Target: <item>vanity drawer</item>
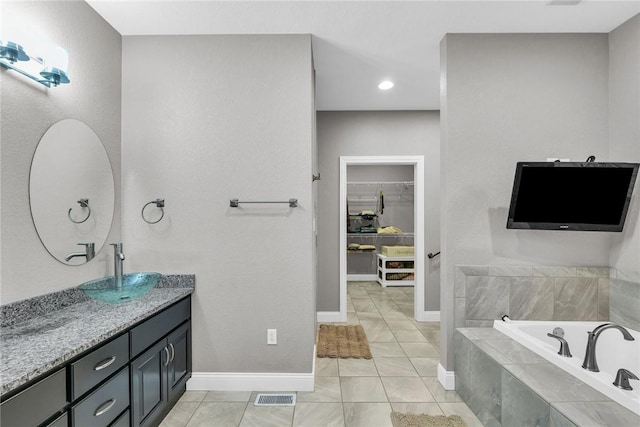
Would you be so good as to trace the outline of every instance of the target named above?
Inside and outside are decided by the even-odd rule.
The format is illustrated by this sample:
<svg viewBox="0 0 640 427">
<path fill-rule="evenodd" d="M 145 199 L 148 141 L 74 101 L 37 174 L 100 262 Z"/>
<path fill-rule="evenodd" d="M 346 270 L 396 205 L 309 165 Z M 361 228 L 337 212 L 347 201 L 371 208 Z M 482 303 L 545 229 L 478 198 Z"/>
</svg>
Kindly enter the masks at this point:
<svg viewBox="0 0 640 427">
<path fill-rule="evenodd" d="M 88 391 L 100 382 L 118 370 L 128 362 L 129 358 L 129 344 L 128 335 L 124 334 L 118 338 L 102 346 L 75 362 L 71 364 L 71 374 L 72 400 L 76 399 Z"/>
<path fill-rule="evenodd" d="M 73 425 L 78 426 L 83 426 L 102 427 L 108 425 L 129 406 L 129 369 L 127 367 L 110 380 L 72 408 Z"/>
<path fill-rule="evenodd" d="M 57 418 L 53 421 L 46 425 L 46 427 L 68 427 L 68 415 L 65 411 L 65 413 Z"/>
<path fill-rule="evenodd" d="M 130 427 L 130 410 L 127 410 L 116 420 L 108 427 Z"/>
<path fill-rule="evenodd" d="M 66 369 L 61 369 L 4 402 L 0 405 L 0 425 L 5 426 L 32 426 L 39 425 L 59 411 L 67 404 L 66 394 Z"/>
<path fill-rule="evenodd" d="M 148 320 L 134 328 L 130 331 L 131 345 L 131 358 L 133 358 L 160 339 L 164 337 L 167 333 L 182 323 L 190 318 L 190 297 L 184 299 L 167 309 L 157 314 Z"/>
</svg>

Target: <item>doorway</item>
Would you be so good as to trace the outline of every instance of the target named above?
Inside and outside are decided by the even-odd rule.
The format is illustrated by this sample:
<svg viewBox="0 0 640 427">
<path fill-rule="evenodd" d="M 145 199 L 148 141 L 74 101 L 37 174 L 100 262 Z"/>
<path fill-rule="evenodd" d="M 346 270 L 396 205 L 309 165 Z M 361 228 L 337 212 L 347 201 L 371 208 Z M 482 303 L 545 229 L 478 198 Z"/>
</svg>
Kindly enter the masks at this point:
<svg viewBox="0 0 640 427">
<path fill-rule="evenodd" d="M 414 271 L 413 275 L 414 283 L 414 318 L 422 321 L 424 310 L 425 276 L 424 247 L 424 156 L 340 156 L 340 163 L 340 264 L 340 304 L 339 321 L 343 322 L 347 321 L 347 254 L 348 240 L 347 235 L 348 231 L 347 220 L 349 213 L 347 209 L 348 179 L 348 166 L 411 166 L 413 170 L 413 182 L 411 186 L 413 190 L 413 221 Z"/>
</svg>

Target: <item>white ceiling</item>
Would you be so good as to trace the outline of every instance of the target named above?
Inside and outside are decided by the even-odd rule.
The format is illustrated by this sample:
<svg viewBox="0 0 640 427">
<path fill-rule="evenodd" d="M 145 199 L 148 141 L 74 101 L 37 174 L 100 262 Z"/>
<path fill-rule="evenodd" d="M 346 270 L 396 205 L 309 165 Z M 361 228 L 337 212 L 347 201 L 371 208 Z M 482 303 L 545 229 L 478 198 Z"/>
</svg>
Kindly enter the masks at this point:
<svg viewBox="0 0 640 427">
<path fill-rule="evenodd" d="M 585 32 L 608 33 L 640 11 L 640 0 L 586 0 L 570 5 L 556 3 L 575 3 L 562 0 L 526 1 L 513 0 L 493 1 L 367 1 L 361 0 L 339 1 L 188 1 L 180 0 L 166 1 L 88 0 L 89 4 L 122 35 L 225 34 L 312 34 L 314 63 L 316 68 L 317 106 L 318 110 L 410 110 L 439 109 L 439 44 L 445 33 L 548 33 Z M 377 84 L 386 77 L 395 81 L 395 87 L 386 93 L 378 89 Z"/>
</svg>

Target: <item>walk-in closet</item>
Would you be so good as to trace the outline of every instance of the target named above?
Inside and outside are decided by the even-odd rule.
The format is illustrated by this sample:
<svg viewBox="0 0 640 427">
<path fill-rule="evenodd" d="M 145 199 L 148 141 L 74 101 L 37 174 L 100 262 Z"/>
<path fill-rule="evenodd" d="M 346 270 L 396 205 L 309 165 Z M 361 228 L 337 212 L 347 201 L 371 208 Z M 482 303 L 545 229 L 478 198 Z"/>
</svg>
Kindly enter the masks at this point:
<svg viewBox="0 0 640 427">
<path fill-rule="evenodd" d="M 414 165 L 348 165 L 347 170 L 347 214 L 345 219 L 347 234 L 347 281 L 376 281 L 382 286 L 413 286 L 415 282 L 414 231 Z"/>
</svg>

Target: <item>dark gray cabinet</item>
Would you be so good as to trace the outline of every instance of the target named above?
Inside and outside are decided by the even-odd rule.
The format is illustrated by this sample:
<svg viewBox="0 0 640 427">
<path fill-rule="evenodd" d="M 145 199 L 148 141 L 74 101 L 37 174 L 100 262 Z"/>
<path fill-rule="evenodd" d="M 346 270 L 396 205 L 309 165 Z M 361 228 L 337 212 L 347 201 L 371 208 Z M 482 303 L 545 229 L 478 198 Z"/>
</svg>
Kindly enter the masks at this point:
<svg viewBox="0 0 640 427">
<path fill-rule="evenodd" d="M 98 427 L 157 426 L 186 389 L 186 382 L 191 376 L 191 297 L 187 296 L 173 305 L 146 319 L 118 336 L 91 349 L 15 394 L 3 396 L 0 411 L 0 425 L 15 427 Z"/>
<path fill-rule="evenodd" d="M 30 386 L 21 392 L 2 402 L 0 409 L 0 425 L 4 426 L 21 427 L 30 427 L 37 426 L 42 424 L 57 413 L 63 410 L 67 403 L 66 370 L 63 368 L 50 375 Z"/>
<path fill-rule="evenodd" d="M 175 402 L 183 393 L 185 389 L 187 380 L 191 377 L 192 368 L 191 347 L 191 328 L 190 321 L 177 329 L 167 337 L 167 341 L 170 351 L 170 361 L 167 372 L 168 378 L 169 402 Z"/>
<path fill-rule="evenodd" d="M 46 427 L 68 427 L 69 423 L 68 419 L 68 415 L 66 412 L 48 424 L 47 425 Z"/>
<path fill-rule="evenodd" d="M 125 409 L 129 407 L 129 370 L 126 366 L 123 370 L 100 387 L 72 407 L 72 418 L 74 426 L 108 427 Z"/>
<path fill-rule="evenodd" d="M 70 364 L 71 385 L 72 389 L 71 391 L 72 401 L 80 397 L 99 383 L 110 376 L 128 363 L 129 359 L 129 338 L 127 333 L 101 346 L 75 362 Z"/>
<path fill-rule="evenodd" d="M 132 417 L 134 426 L 141 426 L 152 425 L 162 415 L 164 408 L 168 401 L 167 396 L 168 392 L 167 383 L 167 365 L 169 358 L 169 352 L 166 345 L 166 339 L 159 342 L 134 360 L 131 365 L 132 373 L 131 381 L 132 399 Z"/>
<path fill-rule="evenodd" d="M 190 322 L 188 321 L 174 331 L 167 335 L 138 357 L 131 363 L 132 375 L 131 379 L 132 401 L 132 421 L 134 426 L 156 426 L 168 412 L 185 390 L 186 381 L 190 378 L 191 370 L 191 333 Z"/>
</svg>

